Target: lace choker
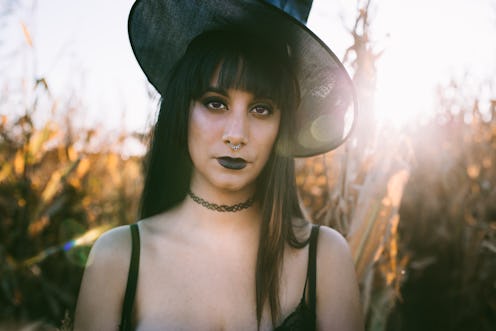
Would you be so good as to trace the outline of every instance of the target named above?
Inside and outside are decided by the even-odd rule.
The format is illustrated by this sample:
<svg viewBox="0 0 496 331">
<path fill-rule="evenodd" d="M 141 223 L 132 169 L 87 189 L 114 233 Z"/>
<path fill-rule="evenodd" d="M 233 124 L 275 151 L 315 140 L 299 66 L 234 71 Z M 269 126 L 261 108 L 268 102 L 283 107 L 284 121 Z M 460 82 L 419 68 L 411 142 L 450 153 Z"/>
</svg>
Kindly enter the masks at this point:
<svg viewBox="0 0 496 331">
<path fill-rule="evenodd" d="M 191 197 L 193 201 L 199 204 L 208 209 L 220 212 L 237 212 L 248 208 L 252 206 L 254 202 L 254 197 L 252 197 L 247 200 L 243 202 L 232 205 L 220 205 L 213 203 L 207 201 L 199 197 L 189 190 L 188 190 L 187 194 Z"/>
</svg>

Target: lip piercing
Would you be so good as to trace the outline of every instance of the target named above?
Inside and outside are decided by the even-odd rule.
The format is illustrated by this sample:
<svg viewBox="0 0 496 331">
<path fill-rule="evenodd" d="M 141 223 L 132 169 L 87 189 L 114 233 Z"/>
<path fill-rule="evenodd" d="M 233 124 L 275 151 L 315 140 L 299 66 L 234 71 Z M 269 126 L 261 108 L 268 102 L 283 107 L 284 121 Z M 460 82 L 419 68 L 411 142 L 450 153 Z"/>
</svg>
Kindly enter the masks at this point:
<svg viewBox="0 0 496 331">
<path fill-rule="evenodd" d="M 239 144 L 235 145 L 229 142 L 228 141 L 228 145 L 233 151 L 237 151 L 241 148 L 241 144 Z"/>
</svg>

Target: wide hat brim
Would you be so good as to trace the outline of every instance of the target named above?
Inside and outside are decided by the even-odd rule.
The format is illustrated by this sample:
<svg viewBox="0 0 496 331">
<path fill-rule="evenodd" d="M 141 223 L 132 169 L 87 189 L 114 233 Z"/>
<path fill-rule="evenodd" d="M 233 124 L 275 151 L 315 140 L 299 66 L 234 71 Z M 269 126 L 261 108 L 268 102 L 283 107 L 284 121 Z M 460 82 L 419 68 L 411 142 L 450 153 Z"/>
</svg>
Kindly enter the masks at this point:
<svg viewBox="0 0 496 331">
<path fill-rule="evenodd" d="M 128 22 L 128 32 L 132 48 L 138 62 L 151 84 L 164 96 L 171 69 L 182 56 L 191 40 L 202 32 L 220 29 L 227 29 L 231 26 L 243 27 L 267 38 L 285 38 L 295 66 L 294 70 L 300 86 L 301 102 L 296 113 L 296 129 L 289 144 L 289 154 L 295 157 L 306 157 L 324 153 L 336 148 L 344 142 L 351 132 L 357 117 L 357 102 L 353 84 L 343 65 L 329 48 L 316 35 L 300 22 L 276 7 L 259 0 L 137 0 L 131 10 Z"/>
</svg>

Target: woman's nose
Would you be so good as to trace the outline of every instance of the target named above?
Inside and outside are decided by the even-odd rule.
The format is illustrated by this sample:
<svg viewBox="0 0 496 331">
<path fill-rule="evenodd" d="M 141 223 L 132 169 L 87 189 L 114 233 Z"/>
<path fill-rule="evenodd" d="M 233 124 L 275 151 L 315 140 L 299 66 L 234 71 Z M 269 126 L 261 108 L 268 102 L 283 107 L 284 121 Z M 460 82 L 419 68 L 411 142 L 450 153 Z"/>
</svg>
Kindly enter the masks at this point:
<svg viewBox="0 0 496 331">
<path fill-rule="evenodd" d="M 245 145 L 248 141 L 248 119 L 246 115 L 245 111 L 240 112 L 231 111 L 226 121 L 226 126 L 225 124 L 223 139 L 226 144 L 240 145 Z"/>
</svg>

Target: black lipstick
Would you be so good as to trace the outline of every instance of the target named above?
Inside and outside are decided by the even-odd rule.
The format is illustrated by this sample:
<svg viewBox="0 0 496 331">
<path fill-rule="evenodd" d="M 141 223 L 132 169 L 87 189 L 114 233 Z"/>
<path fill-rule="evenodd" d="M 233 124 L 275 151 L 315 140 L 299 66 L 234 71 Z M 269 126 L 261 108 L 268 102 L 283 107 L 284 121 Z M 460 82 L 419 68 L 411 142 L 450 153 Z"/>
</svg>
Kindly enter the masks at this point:
<svg viewBox="0 0 496 331">
<path fill-rule="evenodd" d="M 232 170 L 240 170 L 246 167 L 247 163 L 244 159 L 240 158 L 222 157 L 218 158 L 217 159 L 219 164 L 225 168 Z"/>
</svg>

